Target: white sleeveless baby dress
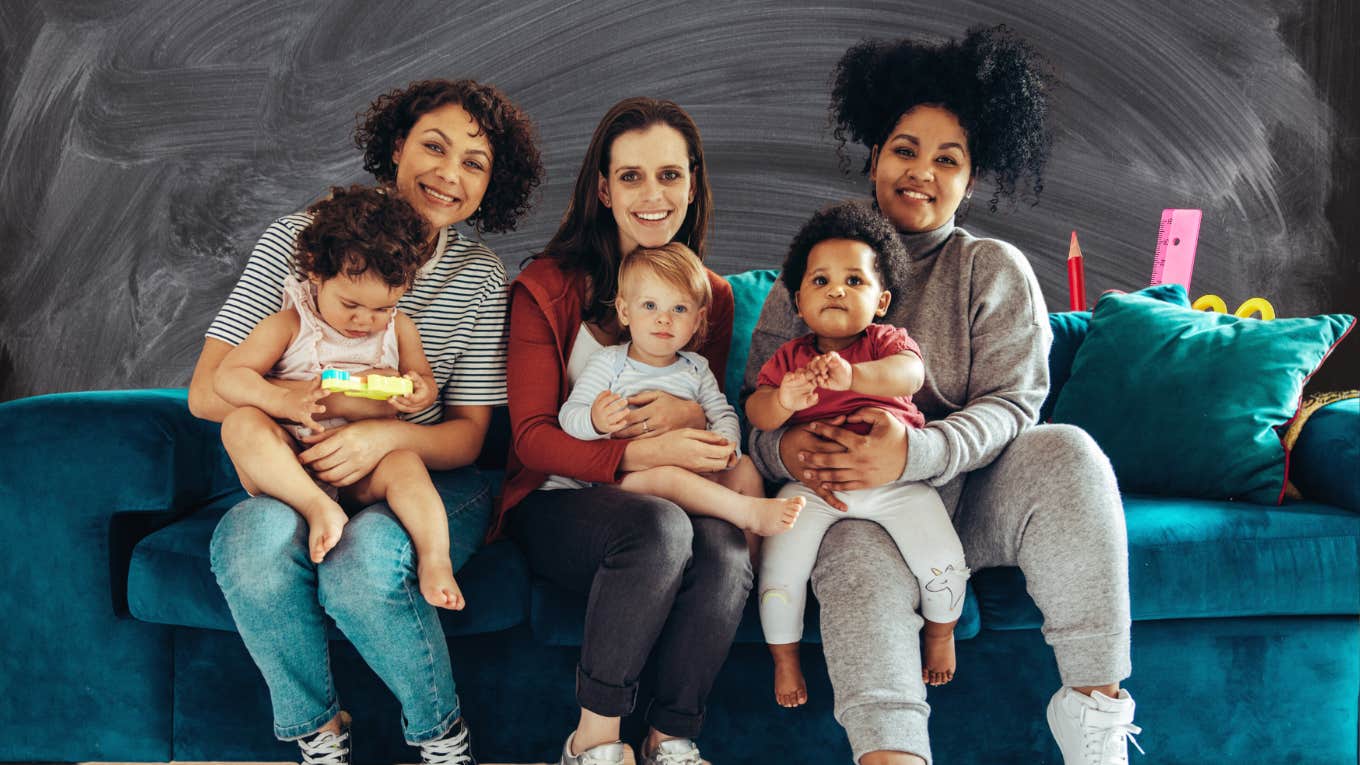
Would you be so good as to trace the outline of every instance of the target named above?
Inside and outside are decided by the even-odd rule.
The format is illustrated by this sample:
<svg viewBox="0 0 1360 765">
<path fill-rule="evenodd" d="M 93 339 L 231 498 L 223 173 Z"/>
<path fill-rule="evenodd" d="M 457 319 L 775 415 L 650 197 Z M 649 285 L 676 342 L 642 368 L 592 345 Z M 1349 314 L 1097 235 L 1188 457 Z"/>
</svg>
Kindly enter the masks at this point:
<svg viewBox="0 0 1360 765">
<path fill-rule="evenodd" d="M 283 310 L 295 309 L 300 318 L 298 334 L 267 376 L 273 378 L 289 380 L 315 380 L 325 367 L 355 373 L 374 368 L 398 369 L 399 359 L 395 326 L 396 308 L 384 331 L 357 338 L 350 337 L 328 325 L 317 310 L 316 286 L 309 280 L 303 281 L 290 275 L 283 283 Z M 295 424 L 286 424 L 286 428 L 297 437 L 309 434 L 311 429 Z M 317 422 L 327 429 L 345 424 L 344 418 L 327 418 Z"/>
</svg>

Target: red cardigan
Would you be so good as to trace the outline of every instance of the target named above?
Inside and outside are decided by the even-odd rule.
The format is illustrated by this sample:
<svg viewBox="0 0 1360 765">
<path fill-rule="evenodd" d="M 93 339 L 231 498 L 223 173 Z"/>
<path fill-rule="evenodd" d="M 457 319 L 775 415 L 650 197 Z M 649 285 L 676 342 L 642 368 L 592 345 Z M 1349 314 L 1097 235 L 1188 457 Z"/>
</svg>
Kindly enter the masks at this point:
<svg viewBox="0 0 1360 765">
<path fill-rule="evenodd" d="M 505 513 L 554 474 L 597 483 L 615 483 L 620 479 L 619 468 L 628 441 L 607 439 L 582 441 L 569 436 L 559 427 L 558 412 L 570 393 L 566 365 L 582 321 L 585 280 L 584 274 L 564 272 L 553 259 L 539 258 L 530 263 L 512 283 L 507 378 L 512 439 L 504 484 L 487 537 L 487 542 L 503 537 Z M 709 309 L 707 337 L 697 351 L 706 357 L 721 386 L 731 339 L 734 305 L 732 289 L 725 279 L 708 270 L 713 296 Z"/>
</svg>

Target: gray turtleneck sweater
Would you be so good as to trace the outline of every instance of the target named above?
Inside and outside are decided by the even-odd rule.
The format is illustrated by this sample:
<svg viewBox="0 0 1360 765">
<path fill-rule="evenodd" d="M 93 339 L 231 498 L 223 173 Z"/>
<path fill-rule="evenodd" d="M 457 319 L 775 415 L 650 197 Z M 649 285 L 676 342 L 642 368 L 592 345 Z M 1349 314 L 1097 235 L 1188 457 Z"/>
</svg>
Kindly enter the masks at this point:
<svg viewBox="0 0 1360 765">
<path fill-rule="evenodd" d="M 989 464 L 1024 429 L 1034 424 L 1048 388 L 1047 356 L 1052 337 L 1043 296 L 1030 265 L 1018 249 L 1002 241 L 976 238 L 949 222 L 934 231 L 901 236 L 909 256 L 904 273 L 894 273 L 896 287 L 885 323 L 905 328 L 921 347 L 926 381 L 913 400 L 928 420 L 925 428 L 908 429 L 908 458 L 901 480 L 924 481 L 938 488 L 952 514 L 962 485 L 953 481 L 962 474 Z M 744 388 L 747 394 L 754 389 L 759 369 L 781 344 L 810 331 L 794 312 L 786 290 L 777 282 L 765 303 L 753 335 Z M 771 480 L 794 480 L 780 458 L 778 446 L 784 430 L 752 432 L 750 453 L 761 473 Z"/>
</svg>

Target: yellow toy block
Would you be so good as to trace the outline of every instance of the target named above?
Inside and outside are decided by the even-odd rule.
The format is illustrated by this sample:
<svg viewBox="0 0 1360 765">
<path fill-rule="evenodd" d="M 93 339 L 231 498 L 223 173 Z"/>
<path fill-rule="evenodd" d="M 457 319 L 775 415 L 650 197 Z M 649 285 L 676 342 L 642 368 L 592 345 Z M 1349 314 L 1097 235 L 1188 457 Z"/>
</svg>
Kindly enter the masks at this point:
<svg viewBox="0 0 1360 765">
<path fill-rule="evenodd" d="M 413 382 L 405 377 L 376 375 L 352 376 L 347 371 L 332 369 L 324 369 L 321 376 L 321 388 L 331 392 L 341 392 L 348 396 L 384 400 L 397 396 L 410 395 L 413 391 Z"/>
</svg>

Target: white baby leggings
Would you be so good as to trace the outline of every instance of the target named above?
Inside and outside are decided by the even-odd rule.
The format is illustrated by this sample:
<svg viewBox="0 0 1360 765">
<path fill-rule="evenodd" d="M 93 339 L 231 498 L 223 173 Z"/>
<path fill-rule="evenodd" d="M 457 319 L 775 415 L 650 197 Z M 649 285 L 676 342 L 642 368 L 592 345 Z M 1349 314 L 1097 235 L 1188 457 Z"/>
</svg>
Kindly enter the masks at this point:
<svg viewBox="0 0 1360 765">
<path fill-rule="evenodd" d="M 767 644 L 797 643 L 802 637 L 807 586 L 824 535 L 834 522 L 847 518 L 867 519 L 879 523 L 892 537 L 912 572 L 916 572 L 920 581 L 922 617 L 931 622 L 945 623 L 955 621 L 961 613 L 968 576 L 962 546 L 935 488 L 921 482 L 905 482 L 835 493 L 848 507 L 847 513 L 833 508 L 802 483 L 792 482 L 782 487 L 778 497 L 804 496 L 808 502 L 791 530 L 763 539 L 759 582 L 761 623 Z"/>
</svg>

